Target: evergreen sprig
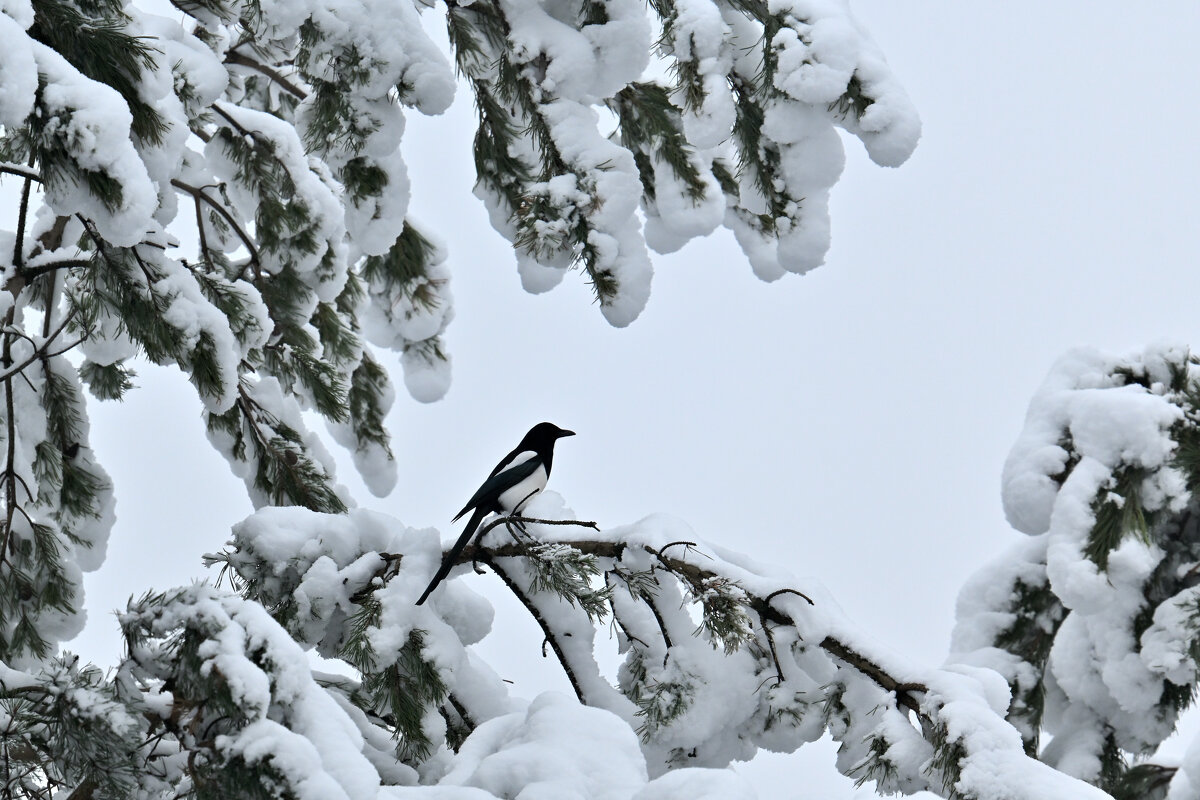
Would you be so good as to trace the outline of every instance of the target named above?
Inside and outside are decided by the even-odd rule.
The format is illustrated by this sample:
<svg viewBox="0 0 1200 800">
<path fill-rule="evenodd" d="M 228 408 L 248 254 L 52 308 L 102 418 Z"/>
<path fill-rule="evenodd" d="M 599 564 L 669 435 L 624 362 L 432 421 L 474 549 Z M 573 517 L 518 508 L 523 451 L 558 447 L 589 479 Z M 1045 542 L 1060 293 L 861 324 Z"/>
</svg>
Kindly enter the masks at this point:
<svg viewBox="0 0 1200 800">
<path fill-rule="evenodd" d="M 593 579 L 599 577 L 603 571 L 596 557 L 563 544 L 534 542 L 530 541 L 524 547 L 527 563 L 533 572 L 530 588 L 534 593 L 545 592 L 554 593 L 571 605 L 578 607 L 586 613 L 591 620 L 598 621 L 606 617 L 609 611 L 610 589 L 606 586 L 598 588 L 592 586 Z"/>
<path fill-rule="evenodd" d="M 1133 535 L 1149 544 L 1154 515 L 1143 507 L 1140 496 L 1141 486 L 1146 477 L 1145 470 L 1130 465 L 1115 471 L 1111 488 L 1102 488 L 1093 504 L 1095 520 L 1084 549 L 1084 554 L 1102 570 L 1107 570 L 1109 556 L 1127 535 Z"/>
<path fill-rule="evenodd" d="M 121 10 L 122 6 L 115 2 L 70 3 L 59 0 L 33 0 L 35 22 L 29 33 L 35 39 L 53 48 L 85 76 L 116 89 L 128 106 L 132 115 L 132 133 L 148 144 L 159 145 L 168 129 L 168 123 L 155 108 L 144 100 L 138 86 L 144 73 L 155 68 L 160 51 L 145 37 L 132 35 L 126 30 L 129 19 Z"/>
<path fill-rule="evenodd" d="M 859 788 L 869 781 L 875 781 L 880 787 L 893 783 L 898 773 L 897 768 L 888 757 L 889 743 L 883 735 L 872 735 L 867 742 L 866 755 L 857 763 L 847 771 L 848 776 L 854 778 L 854 787 Z"/>
<path fill-rule="evenodd" d="M 697 688 L 688 675 L 677 679 L 648 682 L 633 698 L 638 707 L 637 716 L 643 719 L 636 732 L 645 740 L 652 740 L 660 731 L 676 722 L 692 706 Z"/>
<path fill-rule="evenodd" d="M 608 105 L 618 115 L 622 144 L 633 153 L 640 172 L 643 191 L 647 199 L 653 203 L 656 195 L 654 173 L 658 163 L 662 163 L 670 170 L 675 179 L 684 186 L 686 196 L 697 204 L 706 196 L 707 187 L 694 160 L 694 151 L 684 135 L 679 110 L 672 102 L 668 88 L 660 84 L 647 82 L 636 82 L 619 92 Z"/>
<path fill-rule="evenodd" d="M 934 779 L 939 781 L 947 800 L 964 800 L 955 788 L 961 777 L 963 763 L 968 754 L 967 748 L 960 738 L 952 737 L 944 723 L 939 722 L 934 727 L 930 738 L 934 751 L 929 763 L 928 771 Z"/>
<path fill-rule="evenodd" d="M 1021 732 L 1027 753 L 1033 755 L 1038 752 L 1039 736 L 1044 707 L 1044 675 L 1055 636 L 1067 612 L 1048 582 L 1036 583 L 1018 579 L 1013 583 L 1008 613 L 1012 615 L 1011 623 L 998 633 L 994 640 L 996 646 L 1019 657 L 1034 668 L 1038 680 L 1031 686 L 1012 686 L 1013 700 L 1007 716 Z"/>
<path fill-rule="evenodd" d="M 121 400 L 129 389 L 133 388 L 133 378 L 136 377 L 136 372 L 121 362 L 114 362 L 110 364 L 100 364 L 86 359 L 80 367 L 80 378 L 87 384 L 92 395 L 101 400 Z"/>
<path fill-rule="evenodd" d="M 1162 800 L 1166 798 L 1170 782 L 1177 772 L 1177 768 L 1150 763 L 1132 765 L 1108 787 L 1108 792 L 1116 800 Z"/>
<path fill-rule="evenodd" d="M 734 582 L 724 577 L 704 578 L 698 585 L 688 584 L 694 593 L 694 599 L 700 603 L 702 610 L 701 629 L 706 632 L 713 647 L 721 646 L 727 654 L 735 652 L 756 638 L 747 609 L 748 599 L 743 589 Z"/>
<path fill-rule="evenodd" d="M 371 444 L 380 447 L 391 458 L 390 436 L 385 426 L 386 409 L 380 399 L 391 396 L 392 390 L 387 371 L 368 354 L 364 353 L 362 360 L 353 372 L 347 398 L 349 417 L 359 449 Z"/>
<path fill-rule="evenodd" d="M 235 459 L 253 464 L 253 486 L 275 505 L 299 505 L 323 513 L 342 513 L 347 508 L 330 482 L 331 478 L 309 452 L 300 433 L 259 404 L 243 386 L 239 392 L 239 400 L 224 414 L 209 413 L 206 417 L 209 431 L 229 437 L 231 454 Z"/>
<path fill-rule="evenodd" d="M 427 714 L 442 704 L 448 696 L 448 688 L 434 665 L 424 657 L 426 631 L 417 629 L 412 630 L 392 662 L 381 660 L 371 640 L 371 631 L 379 625 L 381 607 L 377 597 L 373 593 L 361 600 L 359 609 L 349 620 L 348 633 L 341 653 L 363 676 L 358 690 L 350 696 L 357 705 L 384 719 L 398 740 L 397 755 L 404 763 L 417 764 L 429 757 L 434 747 L 434 743 L 424 725 Z"/>
</svg>

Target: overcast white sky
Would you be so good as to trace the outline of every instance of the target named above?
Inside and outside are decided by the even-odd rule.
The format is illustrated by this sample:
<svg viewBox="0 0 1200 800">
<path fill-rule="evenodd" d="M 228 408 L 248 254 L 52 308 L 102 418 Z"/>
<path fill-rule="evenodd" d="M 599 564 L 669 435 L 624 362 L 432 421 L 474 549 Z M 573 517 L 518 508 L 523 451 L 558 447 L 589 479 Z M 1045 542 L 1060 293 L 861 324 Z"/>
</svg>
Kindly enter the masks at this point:
<svg viewBox="0 0 1200 800">
<path fill-rule="evenodd" d="M 626 331 L 606 325 L 577 274 L 547 297 L 522 292 L 512 257 L 470 192 L 473 115 L 465 92 L 444 118 L 411 120 L 405 146 L 415 186 L 416 215 L 450 244 L 457 315 L 448 335 L 456 376 L 446 400 L 426 407 L 401 396 L 390 418 L 402 475 L 396 492 L 381 501 L 356 488 L 361 503 L 450 536 L 449 519 L 495 462 L 533 422 L 549 419 L 580 434 L 561 443 L 552 483 L 579 515 L 611 526 L 664 510 L 688 520 L 700 537 L 819 578 L 867 634 L 913 660 L 936 665 L 946 656 L 957 590 L 968 574 L 1015 539 L 999 508 L 999 471 L 1032 394 L 1058 354 L 1077 344 L 1125 351 L 1165 337 L 1200 346 L 1196 185 L 1200 180 L 1195 43 L 1200 40 L 1200 7 L 1193 2 L 854 2 L 923 115 L 924 138 L 911 162 L 896 171 L 875 167 L 851 140 L 846 174 L 833 193 L 833 246 L 823 268 L 767 286 L 755 279 L 729 234 L 719 234 L 658 261 L 653 294 L 644 316 Z M 182 376 L 144 368 L 140 389 L 121 405 L 94 406 L 94 446 L 117 483 L 118 519 L 105 568 L 87 581 L 93 623 L 75 648 L 106 665 L 119 651 L 110 611 L 150 586 L 162 589 L 204 575 L 198 556 L 222 546 L 230 525 L 251 512 L 241 485 L 203 439 L 198 403 Z M 837 800 L 875 795 L 833 774 L 830 747 L 749 765 L 763 800 Z M 529 697 L 558 678 L 541 664 L 536 634 L 520 608 L 497 595 L 505 627 L 486 648 L 493 663 Z M 358 487 L 347 460 L 341 478 Z"/>
</svg>

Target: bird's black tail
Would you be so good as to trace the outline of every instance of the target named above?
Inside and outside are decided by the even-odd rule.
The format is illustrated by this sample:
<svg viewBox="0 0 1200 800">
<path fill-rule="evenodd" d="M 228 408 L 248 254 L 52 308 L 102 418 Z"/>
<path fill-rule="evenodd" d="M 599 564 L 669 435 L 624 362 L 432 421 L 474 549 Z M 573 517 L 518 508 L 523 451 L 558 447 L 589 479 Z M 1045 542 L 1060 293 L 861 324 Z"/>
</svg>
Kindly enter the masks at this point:
<svg viewBox="0 0 1200 800">
<path fill-rule="evenodd" d="M 476 530 L 488 512 L 486 510 L 476 508 L 469 519 L 463 532 L 450 551 L 444 555 L 442 563 L 433 578 L 416 603 L 416 605 L 422 605 L 428 597 L 450 572 L 455 565 L 459 556 L 471 539 Z"/>
</svg>

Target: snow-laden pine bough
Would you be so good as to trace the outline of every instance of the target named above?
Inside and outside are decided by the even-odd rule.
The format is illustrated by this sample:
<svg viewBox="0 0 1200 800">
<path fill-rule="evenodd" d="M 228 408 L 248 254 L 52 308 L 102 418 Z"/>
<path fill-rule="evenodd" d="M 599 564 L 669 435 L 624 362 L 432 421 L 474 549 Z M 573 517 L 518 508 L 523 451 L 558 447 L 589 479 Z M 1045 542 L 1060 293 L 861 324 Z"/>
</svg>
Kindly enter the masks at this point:
<svg viewBox="0 0 1200 800">
<path fill-rule="evenodd" d="M 1008 688 L 995 672 L 965 667 L 923 670 L 880 651 L 857 635 L 818 585 L 799 585 L 787 575 L 758 567 L 744 557 L 696 542 L 685 524 L 662 515 L 603 532 L 592 523 L 574 521 L 553 492 L 532 500 L 527 516 L 495 518 L 459 558 L 460 564 L 494 572 L 536 620 L 581 703 L 613 713 L 638 735 L 650 776 L 685 767 L 722 767 L 764 749 L 790 751 L 828 731 L 841 743 L 838 765 L 846 774 L 889 791 L 931 790 L 947 797 L 1104 797 L 1103 793 L 1026 756 L 1018 731 L 1004 720 Z M 468 650 L 490 629 L 491 611 L 484 600 L 455 579 L 433 596 L 430 609 L 411 605 L 440 556 L 430 531 L 394 530 L 395 523 L 358 510 L 345 517 L 297 519 L 291 510 L 265 509 L 236 528 L 233 550 L 216 557 L 246 596 L 267 606 L 293 637 L 328 656 L 352 654 L 363 680 L 331 679 L 330 685 L 398 733 L 403 753 L 436 760 L 439 748 L 470 749 L 475 736 L 507 705 L 503 685 Z M 623 658 L 615 684 L 605 677 L 594 653 L 596 629 L 611 619 Z M 996 795 L 996 781 L 1021 787 L 1022 794 Z"/>
</svg>

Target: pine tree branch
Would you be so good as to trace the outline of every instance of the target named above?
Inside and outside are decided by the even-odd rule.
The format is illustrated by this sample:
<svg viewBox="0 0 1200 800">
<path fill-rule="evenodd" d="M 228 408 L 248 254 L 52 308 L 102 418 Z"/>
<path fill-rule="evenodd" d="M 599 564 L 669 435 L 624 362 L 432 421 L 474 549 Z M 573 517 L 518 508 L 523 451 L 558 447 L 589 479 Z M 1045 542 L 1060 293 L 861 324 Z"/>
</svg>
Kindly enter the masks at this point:
<svg viewBox="0 0 1200 800">
<path fill-rule="evenodd" d="M 94 778 L 88 777 L 75 788 L 66 798 L 66 800 L 91 800 L 98 785 Z"/>
<path fill-rule="evenodd" d="M 472 731 L 478 726 L 466 708 L 453 693 L 447 693 L 447 700 L 452 706 L 465 723 Z"/>
<path fill-rule="evenodd" d="M 190 130 L 193 135 L 197 136 L 200 140 L 206 144 L 210 142 L 213 136 L 199 127 L 191 127 Z"/>
<path fill-rule="evenodd" d="M 15 237 L 13 258 L 12 262 L 15 268 L 19 271 L 23 265 L 23 249 L 32 180 L 32 176 L 26 175 L 23 183 L 18 213 L 17 228 Z M 34 155 L 31 151 L 29 165 L 32 169 Z"/>
<path fill-rule="evenodd" d="M 820 644 L 821 648 L 885 690 L 894 694 L 898 705 L 920 714 L 920 703 L 916 696 L 929 691 L 922 684 L 902 682 L 896 679 L 881 666 L 849 645 L 832 636 L 827 636 Z M 482 527 L 478 537 L 459 554 L 457 564 L 466 564 L 478 561 L 486 564 L 492 559 L 525 556 L 523 545 L 512 543 L 490 546 L 481 544 L 485 534 L 497 526 L 508 523 L 563 525 L 595 527 L 594 523 L 563 520 L 547 520 L 519 517 L 499 517 Z M 644 551 L 655 557 L 666 570 L 692 585 L 701 585 L 705 580 L 728 577 L 715 570 L 703 568 L 686 560 L 669 556 L 649 546 L 640 546 Z M 750 606 L 763 620 L 779 625 L 794 626 L 795 622 L 770 604 L 779 594 L 794 593 L 812 604 L 811 599 L 794 589 L 781 589 L 761 597 L 746 591 Z M 589 539 L 559 540 L 555 543 L 565 544 L 585 554 L 608 559 L 619 559 L 629 545 L 623 542 Z"/>
<path fill-rule="evenodd" d="M 224 63 L 246 67 L 258 72 L 272 80 L 295 97 L 303 101 L 308 97 L 307 92 L 289 80 L 277 70 L 245 55 L 235 49 L 231 49 L 226 55 Z"/>
<path fill-rule="evenodd" d="M 13 175 L 42 183 L 43 179 L 37 171 L 29 167 L 13 162 L 0 162 L 0 173 Z"/>
<path fill-rule="evenodd" d="M 211 260 L 209 256 L 209 248 L 207 238 L 206 227 L 204 222 L 200 197 L 194 194 L 192 195 L 199 240 L 201 259 L 211 267 Z"/>
<path fill-rule="evenodd" d="M 548 642 L 555 653 L 580 703 L 587 704 L 583 690 L 563 650 L 550 626 L 532 601 L 505 571 L 501 569 L 486 551 L 479 554 L 478 561 L 485 564 L 492 569 L 530 613 L 541 628 Z M 458 563 L 464 563 L 461 558 Z"/>
<path fill-rule="evenodd" d="M 91 259 L 67 259 L 59 261 L 47 262 L 31 268 L 19 269 L 18 273 L 24 280 L 26 284 L 43 275 L 58 270 L 92 266 L 93 262 Z"/>
<path fill-rule="evenodd" d="M 30 259 L 35 258 L 45 252 L 51 252 L 60 248 L 66 231 L 66 225 L 70 220 L 70 216 L 56 216 L 54 224 L 39 236 L 36 245 L 31 252 Z"/>
<path fill-rule="evenodd" d="M 236 121 L 237 120 L 222 108 L 220 102 L 214 102 L 211 107 L 218 114 L 236 131 L 243 136 L 249 136 L 257 138 L 256 133 L 248 130 Z"/>
<path fill-rule="evenodd" d="M 0 383 L 8 384 L 12 378 L 21 373 L 28 366 L 38 359 L 60 355 L 81 344 L 86 338 L 86 334 L 68 346 L 56 351 L 50 351 L 49 346 L 65 329 L 78 312 L 78 307 L 74 307 L 59 325 L 28 358 L 15 367 L 6 368 L 0 375 Z M 3 359 L 4 363 L 10 361 L 11 340 L 6 338 Z"/>
<path fill-rule="evenodd" d="M 0 566 L 7 561 L 11 540 L 12 526 L 16 505 L 15 462 L 16 434 L 13 389 L 11 381 L 7 379 L 4 383 L 5 389 L 6 458 L 4 487 L 6 504 L 3 537 L 0 541 Z M 5 335 L 3 345 L 3 353 L 0 362 L 8 370 L 12 363 L 11 349 L 13 337 Z M 11 327 L 14 319 L 16 306 L 15 302 L 7 311 L 4 324 L 5 328 Z M 8 375 L 14 374 L 11 370 Z"/>
</svg>

